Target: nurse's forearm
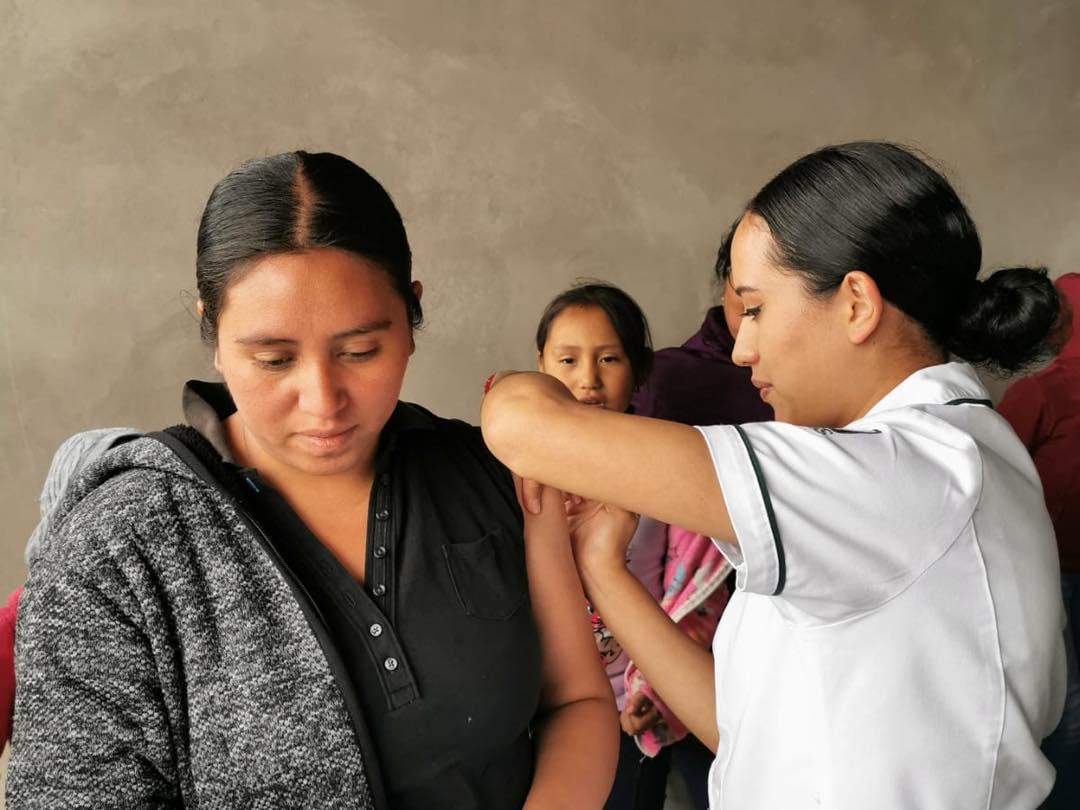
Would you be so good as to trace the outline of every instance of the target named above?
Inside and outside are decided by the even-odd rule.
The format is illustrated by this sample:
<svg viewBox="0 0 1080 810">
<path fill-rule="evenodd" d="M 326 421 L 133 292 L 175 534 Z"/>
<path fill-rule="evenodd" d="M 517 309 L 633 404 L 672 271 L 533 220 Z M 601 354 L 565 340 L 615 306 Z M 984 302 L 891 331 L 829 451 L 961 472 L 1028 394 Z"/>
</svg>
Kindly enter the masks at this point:
<svg viewBox="0 0 1080 810">
<path fill-rule="evenodd" d="M 713 660 L 709 652 L 684 634 L 636 579 L 618 562 L 583 564 L 581 575 L 586 592 L 594 608 L 627 654 L 668 707 L 710 750 L 715 751 L 718 743 L 716 718 Z"/>
<path fill-rule="evenodd" d="M 560 706 L 544 717 L 539 728 L 534 779 L 523 810 L 598 810 L 602 808 L 610 792 L 617 748 L 617 721 L 614 716 L 610 699 L 606 698 L 587 698 Z"/>
<path fill-rule="evenodd" d="M 735 535 L 707 443 L 697 429 L 677 423 L 628 415 L 579 403 L 559 381 L 545 374 L 522 372 L 502 377 L 485 397 L 480 413 L 484 440 L 495 456 L 518 475 L 591 500 L 614 505 L 726 542 L 734 542 Z M 656 481 L 679 481 L 679 486 L 657 487 Z"/>
</svg>

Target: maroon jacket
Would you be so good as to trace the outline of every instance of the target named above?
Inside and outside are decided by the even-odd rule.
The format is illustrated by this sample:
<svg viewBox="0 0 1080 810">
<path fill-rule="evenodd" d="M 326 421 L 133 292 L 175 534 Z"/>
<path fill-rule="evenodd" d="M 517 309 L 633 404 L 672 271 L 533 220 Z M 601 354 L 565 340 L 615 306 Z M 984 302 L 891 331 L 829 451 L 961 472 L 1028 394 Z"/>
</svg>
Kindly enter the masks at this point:
<svg viewBox="0 0 1080 810">
<path fill-rule="evenodd" d="M 750 382 L 751 369 L 735 366 L 731 356 L 734 342 L 725 322 L 723 308 L 718 306 L 709 310 L 701 329 L 680 347 L 666 348 L 656 352 L 653 368 L 647 381 L 635 394 L 632 403 L 635 414 L 695 425 L 729 424 L 770 420 L 773 416 L 772 408 L 762 401 L 758 391 Z"/>
<path fill-rule="evenodd" d="M 1080 272 L 1061 276 L 1056 283 L 1059 292 L 1072 308 L 1072 334 L 1059 356 L 1045 369 L 1029 377 L 1020 379 L 1008 388 L 998 410 L 1011 424 L 1032 455 L 1043 486 L 1047 507 L 1055 529 L 1062 571 L 1066 573 L 1080 573 Z"/>
</svg>

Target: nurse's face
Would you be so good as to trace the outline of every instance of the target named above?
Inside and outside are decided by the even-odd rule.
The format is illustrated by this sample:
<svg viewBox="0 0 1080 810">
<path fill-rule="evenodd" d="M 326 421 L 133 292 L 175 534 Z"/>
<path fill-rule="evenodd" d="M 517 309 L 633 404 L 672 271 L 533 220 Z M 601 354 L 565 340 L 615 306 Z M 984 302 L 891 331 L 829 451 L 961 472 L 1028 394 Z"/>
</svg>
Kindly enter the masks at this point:
<svg viewBox="0 0 1080 810">
<path fill-rule="evenodd" d="M 763 400 L 773 407 L 776 420 L 808 426 L 838 426 L 847 422 L 837 386 L 843 384 L 838 361 L 849 344 L 842 332 L 835 328 L 838 319 L 830 317 L 830 302 L 807 295 L 799 274 L 783 271 L 771 259 L 772 238 L 767 223 L 756 214 L 746 214 L 739 225 L 733 239 L 731 285 L 743 309 L 732 355 L 735 364 L 752 368 L 752 379 Z"/>
<path fill-rule="evenodd" d="M 331 475 L 365 471 L 372 461 L 380 432 L 396 406 L 413 343 L 405 303 L 394 289 L 386 272 L 370 261 L 333 249 L 317 249 L 298 253 L 274 254 L 260 259 L 227 289 L 219 320 L 215 362 L 237 406 L 229 434 L 240 460 L 267 473 Z"/>
</svg>

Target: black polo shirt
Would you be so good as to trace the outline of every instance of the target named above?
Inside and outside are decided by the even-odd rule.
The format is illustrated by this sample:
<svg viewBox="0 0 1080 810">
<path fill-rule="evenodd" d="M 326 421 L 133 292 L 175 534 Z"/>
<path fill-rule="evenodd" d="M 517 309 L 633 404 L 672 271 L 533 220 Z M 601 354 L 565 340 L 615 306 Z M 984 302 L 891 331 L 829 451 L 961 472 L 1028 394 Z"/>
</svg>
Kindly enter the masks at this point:
<svg viewBox="0 0 1080 810">
<path fill-rule="evenodd" d="M 285 501 L 252 468 L 235 471 L 251 494 L 244 503 L 284 563 L 315 606 L 344 665 L 343 690 L 354 690 L 374 744 L 391 807 L 402 810 L 520 808 L 530 785 L 535 756 L 529 727 L 539 705 L 541 678 L 539 642 L 529 602 L 521 516 L 510 474 L 488 451 L 477 428 L 458 421 L 439 418 L 419 406 L 400 402 L 381 435 L 369 504 L 364 585 L 359 584 L 308 529 Z M 190 421 L 217 445 L 221 443 L 220 425 L 207 425 L 207 402 L 221 421 L 236 409 L 222 386 L 195 382 L 186 394 Z M 204 417 L 190 420 L 192 409 L 202 400 Z"/>
</svg>

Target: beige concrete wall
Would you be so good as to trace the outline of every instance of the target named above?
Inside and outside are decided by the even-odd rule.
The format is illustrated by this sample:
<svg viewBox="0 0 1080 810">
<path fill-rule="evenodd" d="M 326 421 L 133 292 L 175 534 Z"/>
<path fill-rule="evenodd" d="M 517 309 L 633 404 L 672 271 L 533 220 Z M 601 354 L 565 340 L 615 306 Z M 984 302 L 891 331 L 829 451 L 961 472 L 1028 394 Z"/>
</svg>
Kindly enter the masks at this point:
<svg viewBox="0 0 1080 810">
<path fill-rule="evenodd" d="M 710 300 L 710 267 L 721 229 L 771 173 L 815 145 L 857 138 L 893 138 L 922 147 L 949 167 L 982 229 L 988 262 L 1045 261 L 1057 272 L 1080 268 L 1080 9 L 1077 3 L 1000 0 L 953 2 L 728 3 L 549 0 L 542 2 L 349 2 L 345 0 L 192 2 L 0 0 L 0 514 L 0 592 L 22 581 L 21 549 L 36 519 L 35 499 L 54 448 L 69 433 L 93 426 L 127 424 L 151 429 L 177 420 L 180 382 L 209 372 L 192 313 L 194 230 L 212 183 L 242 159 L 298 147 L 339 151 L 367 167 L 388 186 L 407 219 L 428 314 L 405 394 L 444 414 L 474 419 L 480 383 L 490 369 L 531 364 L 530 334 L 545 300 L 577 276 L 598 276 L 626 286 L 645 306 L 660 345 L 690 334 Z"/>
</svg>

